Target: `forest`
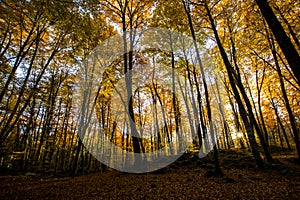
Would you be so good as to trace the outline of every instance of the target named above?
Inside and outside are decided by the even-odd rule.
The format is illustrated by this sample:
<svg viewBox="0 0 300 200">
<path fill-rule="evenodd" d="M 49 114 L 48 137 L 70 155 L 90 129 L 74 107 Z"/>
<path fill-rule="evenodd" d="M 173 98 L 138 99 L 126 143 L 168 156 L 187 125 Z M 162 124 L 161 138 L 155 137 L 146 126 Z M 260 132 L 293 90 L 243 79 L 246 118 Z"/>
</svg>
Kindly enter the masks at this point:
<svg viewBox="0 0 300 200">
<path fill-rule="evenodd" d="M 204 199 L 296 199 L 300 192 L 300 1 L 293 0 L 103 0 L 1 0 L 0 6 L 0 199 Z"/>
</svg>

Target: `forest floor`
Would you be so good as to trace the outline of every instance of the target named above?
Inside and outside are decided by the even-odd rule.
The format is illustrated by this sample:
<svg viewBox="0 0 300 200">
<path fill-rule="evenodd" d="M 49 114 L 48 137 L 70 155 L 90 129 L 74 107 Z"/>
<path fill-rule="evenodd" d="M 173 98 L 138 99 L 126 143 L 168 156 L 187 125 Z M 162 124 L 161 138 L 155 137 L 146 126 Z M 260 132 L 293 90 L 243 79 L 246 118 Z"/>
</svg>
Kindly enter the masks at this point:
<svg viewBox="0 0 300 200">
<path fill-rule="evenodd" d="M 267 171 L 260 171 L 256 170 L 252 158 L 243 152 L 229 150 L 220 152 L 220 161 L 225 176 L 214 176 L 212 172 L 213 168 L 213 162 L 210 155 L 200 160 L 189 155 L 185 155 L 169 167 L 160 170 L 155 172 L 144 174 L 133 174 L 118 172 L 113 170 L 109 170 L 105 172 L 86 175 L 75 177 L 53 177 L 45 175 L 32 174 L 13 176 L 4 175 L 0 177 L 0 199 L 299 199 L 300 191 L 300 166 L 294 162 L 293 155 L 289 155 L 273 154 L 275 158 L 281 164 L 267 164 Z"/>
</svg>

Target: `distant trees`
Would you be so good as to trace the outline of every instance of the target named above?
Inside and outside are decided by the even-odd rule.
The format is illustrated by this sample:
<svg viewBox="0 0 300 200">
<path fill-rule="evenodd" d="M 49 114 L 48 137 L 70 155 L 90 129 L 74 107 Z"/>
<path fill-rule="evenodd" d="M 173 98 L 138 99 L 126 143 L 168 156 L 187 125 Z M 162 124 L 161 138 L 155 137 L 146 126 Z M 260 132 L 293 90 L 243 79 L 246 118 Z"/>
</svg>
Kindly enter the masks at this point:
<svg viewBox="0 0 300 200">
<path fill-rule="evenodd" d="M 74 122 L 69 122 L 72 117 L 70 113 L 72 93 L 72 82 L 74 78 L 74 65 L 84 59 L 81 49 L 85 49 L 86 54 L 104 38 L 106 34 L 99 35 L 100 31 L 110 30 L 107 36 L 114 30 L 107 28 L 103 18 L 95 15 L 93 21 L 86 15 L 77 13 L 80 5 L 60 2 L 51 3 L 32 1 L 4 1 L 0 3 L 1 11 L 1 45 L 1 75 L 3 82 L 1 82 L 0 99 L 1 109 L 0 118 L 1 122 L 0 137 L 0 155 L 3 160 L 7 160 L 9 155 L 15 155 L 22 160 L 21 169 L 31 170 L 30 166 L 39 165 L 44 169 L 48 168 L 65 169 L 69 158 L 72 154 L 74 143 L 77 139 Z"/>
<path fill-rule="evenodd" d="M 209 128 L 202 130 L 205 134 L 208 130 L 212 137 L 214 148 L 215 170 L 216 174 L 223 174 L 223 173 L 219 165 L 217 148 L 214 141 L 215 141 L 215 131 L 212 114 L 211 107 L 210 98 L 208 89 L 206 77 L 203 64 L 201 58 L 200 59 L 200 54 L 197 43 L 197 39 L 195 33 L 194 27 L 190 11 L 190 5 L 189 1 L 185 1 L 183 0 L 181 1 L 184 7 L 188 20 L 188 22 L 190 29 L 193 41 L 194 41 L 194 49 L 195 47 L 197 61 L 199 65 L 200 69 L 203 87 L 204 89 L 205 101 L 207 112 L 207 120 L 208 120 L 207 124 L 202 125 L 205 126 L 209 127 Z"/>
<path fill-rule="evenodd" d="M 0 4 L 0 167 L 28 171 L 50 171 L 54 173 L 67 172 L 73 175 L 86 171 L 105 169 L 87 150 L 78 134 L 82 132 L 88 134 L 83 138 L 92 146 L 99 138 L 95 130 L 99 130 L 120 148 L 137 153 L 145 153 L 168 147 L 168 155 L 173 153 L 174 146 L 167 146 L 172 142 L 179 143 L 182 133 L 187 132 L 194 138 L 193 147 L 207 153 L 213 146 L 214 150 L 216 172 L 222 173 L 218 160 L 218 148 L 250 148 L 258 168 L 264 169 L 264 161 L 274 162 L 269 148 L 275 145 L 294 150 L 300 155 L 299 131 L 300 125 L 300 91 L 299 24 L 295 16 L 299 16 L 299 3 L 292 1 L 283 2 L 262 0 L 250 1 L 200 1 L 168 0 L 156 1 L 112 0 L 67 2 L 63 1 L 18 1 L 4 0 Z M 78 66 L 84 66 L 84 60 L 89 57 L 89 53 L 103 41 L 116 33 L 122 38 L 122 56 L 109 64 L 99 84 L 97 99 L 93 99 L 97 121 L 81 129 L 80 122 L 72 111 L 79 105 L 74 105 L 74 96 L 83 94 L 74 94 L 74 84 Z M 171 52 L 163 52 L 157 49 L 149 49 L 140 52 L 134 51 L 138 38 L 135 28 L 161 27 L 167 29 L 165 41 L 161 41 Z M 139 70 L 145 74 L 154 69 L 153 76 L 159 73 L 163 66 L 171 70 L 172 89 L 166 89 L 154 78 L 145 86 L 133 90 L 134 70 Z M 128 112 L 127 116 L 114 114 L 116 103 L 113 97 L 115 86 L 123 77 L 125 99 Z M 185 39 L 172 35 L 173 31 L 181 32 L 193 39 L 193 43 L 188 43 Z M 181 79 L 175 78 L 175 73 L 180 74 Z M 150 135 L 145 134 L 144 129 L 148 131 Z"/>
</svg>

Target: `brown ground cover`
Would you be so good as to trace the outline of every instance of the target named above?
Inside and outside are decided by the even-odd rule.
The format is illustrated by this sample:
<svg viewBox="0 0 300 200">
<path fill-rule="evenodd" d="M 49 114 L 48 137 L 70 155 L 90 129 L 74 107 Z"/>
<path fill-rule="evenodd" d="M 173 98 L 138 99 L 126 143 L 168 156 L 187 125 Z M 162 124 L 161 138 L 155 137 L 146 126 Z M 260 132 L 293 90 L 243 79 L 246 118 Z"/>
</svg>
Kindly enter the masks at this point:
<svg viewBox="0 0 300 200">
<path fill-rule="evenodd" d="M 300 185 L 299 166 L 291 162 L 289 158 L 282 157 L 278 159 L 284 164 L 278 164 L 268 165 L 266 171 L 258 171 L 253 167 L 251 157 L 238 153 L 230 153 L 223 157 L 221 152 L 221 163 L 225 176 L 214 176 L 211 172 L 213 168 L 213 163 L 209 157 L 201 160 L 191 159 L 187 156 L 182 158 L 171 166 L 155 172 L 144 174 L 130 174 L 109 170 L 105 172 L 86 175 L 75 177 L 52 177 L 48 175 L 42 175 L 32 174 L 13 176 L 0 176 L 0 199 L 295 199 L 299 198 L 300 192 Z"/>
</svg>

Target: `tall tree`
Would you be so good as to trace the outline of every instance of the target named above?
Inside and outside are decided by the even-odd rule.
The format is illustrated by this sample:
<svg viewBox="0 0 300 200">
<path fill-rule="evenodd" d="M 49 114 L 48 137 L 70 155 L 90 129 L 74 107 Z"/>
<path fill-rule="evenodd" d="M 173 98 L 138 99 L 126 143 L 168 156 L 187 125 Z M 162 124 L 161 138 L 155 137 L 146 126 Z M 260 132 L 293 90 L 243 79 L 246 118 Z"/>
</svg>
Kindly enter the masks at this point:
<svg viewBox="0 0 300 200">
<path fill-rule="evenodd" d="M 217 148 L 215 144 L 215 133 L 212 116 L 211 108 L 211 104 L 207 85 L 206 75 L 204 71 L 204 67 L 202 63 L 196 37 L 192 19 L 190 11 L 190 2 L 188 1 L 181 0 L 182 3 L 184 7 L 186 15 L 187 15 L 189 25 L 192 37 L 194 44 L 194 49 L 195 47 L 197 61 L 200 67 L 205 95 L 206 104 L 208 121 L 209 130 L 211 134 L 213 142 L 214 155 L 215 161 L 215 172 L 220 175 L 223 174 L 219 164 L 218 153 Z"/>
<path fill-rule="evenodd" d="M 233 68 L 228 58 L 225 50 L 221 42 L 215 23 L 211 13 L 211 8 L 208 7 L 208 2 L 206 1 L 205 0 L 204 5 L 205 9 L 207 13 L 214 35 L 219 49 L 225 66 L 229 77 L 230 84 L 235 96 L 241 116 L 248 134 L 249 141 L 251 146 L 251 150 L 255 159 L 257 165 L 259 169 L 264 169 L 264 164 L 262 159 L 258 150 L 258 145 L 255 139 L 255 137 L 253 127 L 247 115 L 247 112 L 244 106 L 241 98 L 236 85 L 236 76 Z"/>
<path fill-rule="evenodd" d="M 276 16 L 272 9 L 267 0 L 255 0 L 261 12 L 273 33 L 276 39 L 277 43 L 278 43 L 294 74 L 297 80 L 298 84 L 300 84 L 300 58 L 299 54 L 296 49 L 291 40 L 286 33 L 283 27 Z"/>
</svg>

